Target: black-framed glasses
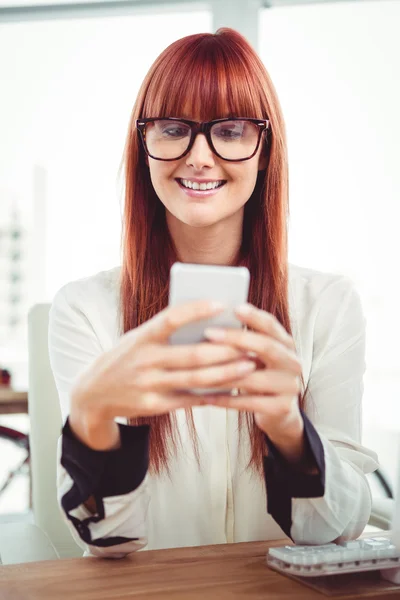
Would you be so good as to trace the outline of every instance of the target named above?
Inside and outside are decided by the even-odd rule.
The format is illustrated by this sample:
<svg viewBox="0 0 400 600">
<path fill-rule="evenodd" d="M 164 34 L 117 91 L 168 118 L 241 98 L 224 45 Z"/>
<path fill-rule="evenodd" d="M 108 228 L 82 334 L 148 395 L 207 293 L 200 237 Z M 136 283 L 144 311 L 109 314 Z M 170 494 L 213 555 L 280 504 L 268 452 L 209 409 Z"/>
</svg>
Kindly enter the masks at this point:
<svg viewBox="0 0 400 600">
<path fill-rule="evenodd" d="M 137 119 L 136 125 L 143 143 L 144 149 L 147 155 L 156 160 L 169 161 L 177 160 L 185 156 L 191 149 L 198 133 L 204 134 L 212 151 L 220 158 L 224 160 L 237 162 L 251 159 L 257 152 L 263 132 L 267 130 L 270 124 L 269 120 L 235 117 L 219 119 L 207 122 L 200 122 L 172 117 L 154 118 Z"/>
</svg>

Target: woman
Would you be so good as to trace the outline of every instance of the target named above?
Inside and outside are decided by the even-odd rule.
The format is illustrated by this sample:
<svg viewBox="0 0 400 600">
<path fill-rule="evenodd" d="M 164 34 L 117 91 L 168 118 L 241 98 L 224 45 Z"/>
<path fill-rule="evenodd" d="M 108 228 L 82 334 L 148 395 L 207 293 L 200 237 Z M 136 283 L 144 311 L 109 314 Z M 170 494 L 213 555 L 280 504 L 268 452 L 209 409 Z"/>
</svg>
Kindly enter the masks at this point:
<svg viewBox="0 0 400 600">
<path fill-rule="evenodd" d="M 364 369 L 364 320 L 356 292 L 347 278 L 288 265 L 286 236 L 288 191 L 287 151 L 283 118 L 274 87 L 262 63 L 243 37 L 228 28 L 214 34 L 191 35 L 172 44 L 155 61 L 142 85 L 132 113 L 125 150 L 125 204 L 122 266 L 63 286 L 54 299 L 50 317 L 50 357 L 64 417 L 58 486 L 61 505 L 75 538 L 93 555 L 121 557 L 135 550 L 291 537 L 296 543 L 323 544 L 342 538 L 357 538 L 370 518 L 371 498 L 365 474 L 376 469 L 375 454 L 360 446 L 362 380 Z M 247 266 L 251 272 L 250 302 L 236 313 L 246 327 L 241 331 L 207 331 L 209 342 L 187 347 L 168 346 L 169 335 L 182 325 L 218 313 L 222 306 L 197 301 L 176 309 L 167 307 L 169 270 L 174 261 Z M 240 389 L 240 394 L 211 397 L 177 393 L 178 389 L 218 386 Z"/>
</svg>

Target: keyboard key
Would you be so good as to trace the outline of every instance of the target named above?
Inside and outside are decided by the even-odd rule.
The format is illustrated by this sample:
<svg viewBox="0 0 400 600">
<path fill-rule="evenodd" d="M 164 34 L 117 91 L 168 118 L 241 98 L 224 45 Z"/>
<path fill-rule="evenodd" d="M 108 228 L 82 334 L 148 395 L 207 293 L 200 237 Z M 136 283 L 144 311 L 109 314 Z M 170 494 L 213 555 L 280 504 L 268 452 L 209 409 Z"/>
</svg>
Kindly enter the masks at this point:
<svg viewBox="0 0 400 600">
<path fill-rule="evenodd" d="M 378 550 L 378 558 L 393 558 L 397 556 L 398 552 L 397 548 L 393 545 L 389 545 Z"/>
<path fill-rule="evenodd" d="M 360 553 L 359 548 L 355 548 L 349 549 L 344 548 L 342 551 L 342 562 L 351 562 L 355 561 L 359 559 L 359 555 Z"/>
<path fill-rule="evenodd" d="M 358 540 L 351 540 L 349 541 L 345 541 L 338 544 L 340 546 L 347 549 L 352 550 L 354 549 L 357 550 L 360 548 L 360 541 Z"/>
<path fill-rule="evenodd" d="M 369 561 L 371 561 L 377 557 L 377 552 L 374 548 L 367 545 L 361 547 L 360 552 L 360 560 Z"/>
<path fill-rule="evenodd" d="M 382 537 L 379 537 L 375 538 L 371 538 L 376 544 L 377 542 L 385 546 L 387 546 L 391 545 L 391 540 L 387 538 Z"/>
<path fill-rule="evenodd" d="M 369 540 L 364 540 L 362 545 L 367 545 L 368 547 L 377 549 L 385 548 L 389 547 L 391 544 L 390 540 L 383 539 L 379 540 L 375 539 L 367 539 Z"/>
<path fill-rule="evenodd" d="M 321 558 L 321 563 L 339 563 L 343 561 L 342 555 L 343 550 L 339 547 L 337 547 L 332 549 L 325 552 Z"/>
</svg>

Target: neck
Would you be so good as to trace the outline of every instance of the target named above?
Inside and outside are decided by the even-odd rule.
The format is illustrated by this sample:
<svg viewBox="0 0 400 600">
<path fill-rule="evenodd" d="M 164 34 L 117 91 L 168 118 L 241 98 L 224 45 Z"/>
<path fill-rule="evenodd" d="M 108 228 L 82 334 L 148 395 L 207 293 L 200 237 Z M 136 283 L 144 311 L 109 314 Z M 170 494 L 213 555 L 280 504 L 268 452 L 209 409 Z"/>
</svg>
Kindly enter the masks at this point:
<svg viewBox="0 0 400 600">
<path fill-rule="evenodd" d="M 177 253 L 177 259 L 181 262 L 199 264 L 233 265 L 237 262 L 242 242 L 243 216 L 243 210 L 224 221 L 205 227 L 193 227 L 181 222 L 167 211 L 166 214 L 167 225 Z"/>
</svg>

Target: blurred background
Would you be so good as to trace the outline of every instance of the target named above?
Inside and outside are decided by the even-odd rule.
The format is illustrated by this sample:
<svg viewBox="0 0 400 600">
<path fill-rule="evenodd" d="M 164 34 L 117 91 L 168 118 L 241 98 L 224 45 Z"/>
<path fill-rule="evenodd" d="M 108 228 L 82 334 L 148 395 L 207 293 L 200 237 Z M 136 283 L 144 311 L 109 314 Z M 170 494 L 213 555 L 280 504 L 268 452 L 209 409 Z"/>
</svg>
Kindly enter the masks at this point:
<svg viewBox="0 0 400 600">
<path fill-rule="evenodd" d="M 174 40 L 189 34 L 230 26 L 242 32 L 258 51 L 271 76 L 281 102 L 287 126 L 290 175 L 290 201 L 289 260 L 295 264 L 351 276 L 361 294 L 367 323 L 367 365 L 364 407 L 364 443 L 377 451 L 389 481 L 394 481 L 400 436 L 400 363 L 398 318 L 399 288 L 396 258 L 400 257 L 399 210 L 400 194 L 399 144 L 400 134 L 400 0 L 307 0 L 213 0 L 208 2 L 155 0 L 73 1 L 28 0 L 0 2 L 0 367 L 3 371 L 3 383 L 0 387 L 0 424 L 28 433 L 30 427 L 25 405 L 28 385 L 27 313 L 33 304 L 51 301 L 56 291 L 67 282 L 119 265 L 122 197 L 118 174 L 129 117 L 140 83 L 157 55 Z M 26 454 L 24 447 L 0 438 L 0 490 L 13 468 L 19 473 L 0 495 L 0 519 L 17 513 L 29 519 L 29 480 L 27 467 L 20 468 Z"/>
</svg>

